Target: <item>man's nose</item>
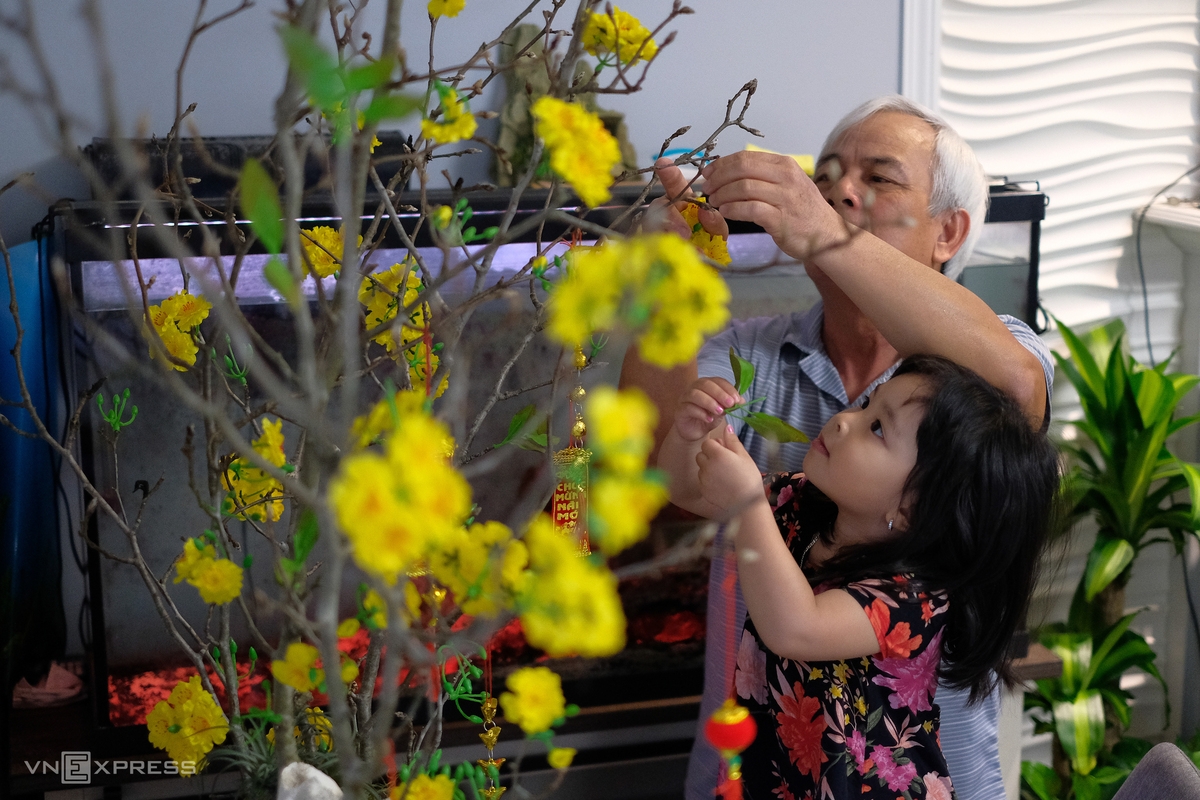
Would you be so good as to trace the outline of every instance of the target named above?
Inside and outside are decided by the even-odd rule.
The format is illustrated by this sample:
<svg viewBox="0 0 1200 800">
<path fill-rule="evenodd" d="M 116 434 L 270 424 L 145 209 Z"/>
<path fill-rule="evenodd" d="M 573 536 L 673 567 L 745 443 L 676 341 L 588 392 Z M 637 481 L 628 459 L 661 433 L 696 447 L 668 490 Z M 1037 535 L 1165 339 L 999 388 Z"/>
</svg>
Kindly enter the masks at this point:
<svg viewBox="0 0 1200 800">
<path fill-rule="evenodd" d="M 863 208 L 863 194 L 856 182 L 849 175 L 843 175 L 840 179 L 833 183 L 826 199 L 833 208 L 841 210 L 859 210 Z"/>
</svg>

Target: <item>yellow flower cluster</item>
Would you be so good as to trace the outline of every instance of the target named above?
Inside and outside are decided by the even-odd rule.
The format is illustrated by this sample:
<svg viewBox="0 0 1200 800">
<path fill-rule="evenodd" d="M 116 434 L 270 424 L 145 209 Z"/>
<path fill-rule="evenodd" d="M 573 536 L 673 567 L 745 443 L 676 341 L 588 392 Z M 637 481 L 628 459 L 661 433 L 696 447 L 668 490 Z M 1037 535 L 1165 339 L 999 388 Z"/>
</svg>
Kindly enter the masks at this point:
<svg viewBox="0 0 1200 800">
<path fill-rule="evenodd" d="M 528 642 L 555 657 L 573 655 L 596 657 L 615 654 L 624 647 L 626 622 L 617 588 L 617 579 L 604 565 L 578 556 L 578 546 L 574 539 L 560 535 L 547 515 L 539 515 L 533 522 L 524 537 L 530 561 L 517 601 L 520 619 Z"/>
<path fill-rule="evenodd" d="M 398 784 L 390 791 L 390 800 L 453 800 L 455 785 L 450 776 L 440 774 L 433 776 L 421 774 L 416 776 L 407 782 Z"/>
<path fill-rule="evenodd" d="M 360 285 L 358 297 L 364 308 L 366 329 L 373 330 L 395 319 L 399 310 L 411 306 L 412 310 L 399 328 L 395 326 L 379 332 L 372 340 L 385 347 L 394 358 L 403 357 L 408 362 L 410 380 L 414 388 L 425 394 L 427 372 L 436 373 L 441 361 L 436 352 L 430 352 L 424 337 L 425 329 L 430 319 L 430 308 L 428 303 L 415 304 L 420 292 L 426 287 L 415 271 L 415 263 L 410 260 L 395 264 L 386 271 L 366 276 Z M 448 376 L 443 376 L 434 396 L 441 397 L 448 385 Z M 401 282 L 405 285 L 403 293 L 399 289 Z"/>
<path fill-rule="evenodd" d="M 303 745 L 308 744 L 314 749 L 325 752 L 329 752 L 333 750 L 332 731 L 332 721 L 321 708 L 310 708 L 304 710 L 306 726 L 309 730 L 309 742 L 305 742 L 305 733 L 300 726 L 293 727 L 293 734 L 298 744 Z M 266 739 L 274 745 L 275 737 L 275 731 L 273 727 L 268 731 Z"/>
<path fill-rule="evenodd" d="M 176 683 L 167 701 L 159 701 L 147 717 L 150 743 L 157 748 L 165 750 L 184 776 L 190 776 L 193 772 L 182 769 L 181 762 L 198 762 L 216 745 L 224 742 L 228 729 L 227 719 L 211 695 L 203 688 L 199 676 L 192 676 L 188 681 Z"/>
<path fill-rule="evenodd" d="M 344 235 L 342 231 L 328 226 L 319 226 L 302 232 L 301 245 L 305 261 L 305 271 L 314 273 L 320 278 L 327 278 L 340 269 L 344 245 Z M 361 246 L 363 239 L 359 235 L 356 242 Z"/>
<path fill-rule="evenodd" d="M 506 685 L 509 690 L 500 695 L 499 702 L 506 720 L 517 725 L 528 735 L 535 735 L 549 730 L 557 719 L 564 718 L 566 707 L 560 676 L 546 667 L 525 667 L 512 672 L 507 679 Z"/>
<path fill-rule="evenodd" d="M 646 462 L 652 446 L 657 412 L 652 402 L 638 389 L 622 391 L 603 385 L 589 395 L 585 412 L 588 421 L 589 445 L 594 452 L 597 478 L 592 483 L 588 501 L 589 533 L 605 554 L 614 555 L 648 535 L 650 521 L 668 499 L 668 492 L 661 480 L 646 472 Z"/>
<path fill-rule="evenodd" d="M 160 338 L 168 354 L 173 358 L 190 366 L 195 364 L 198 348 L 193 337 L 193 332 L 207 317 L 212 305 L 205 298 L 181 291 L 163 300 L 159 305 L 148 306 L 148 319 Z M 186 371 L 186 366 L 167 361 L 177 371 Z M 154 350 L 151 346 L 150 353 L 154 356 Z"/>
<path fill-rule="evenodd" d="M 690 361 L 698 351 L 706 335 L 721 329 L 729 318 L 729 289 L 718 273 L 701 260 L 694 247 L 673 234 L 657 233 L 609 241 L 593 248 L 574 248 L 570 253 L 567 278 L 558 285 L 550 299 L 549 334 L 569 346 L 585 344 L 595 332 L 623 324 L 639 332 L 638 345 L 642 358 L 665 369 Z"/>
<path fill-rule="evenodd" d="M 288 645 L 284 659 L 273 660 L 271 664 L 271 672 L 277 680 L 301 692 L 310 692 L 319 686 L 324 680 L 324 670 L 315 666 L 320 657 L 316 647 L 302 642 L 293 642 Z"/>
<path fill-rule="evenodd" d="M 503 609 L 512 607 L 514 594 L 521 584 L 524 569 L 528 562 L 528 552 L 523 541 L 514 539 L 511 530 L 500 522 L 490 521 L 472 525 L 469 529 L 461 528 L 443 542 L 429 559 L 429 568 L 439 583 L 451 591 L 463 612 L 475 616 L 494 617 Z"/>
<path fill-rule="evenodd" d="M 453 87 L 437 81 L 435 87 L 438 94 L 442 110 L 441 121 L 436 121 L 431 118 L 424 118 L 421 124 L 421 135 L 439 144 L 447 144 L 470 138 L 475 134 L 477 122 L 475 117 Z M 450 5 L 456 0 L 447 0 L 446 5 Z"/>
<path fill-rule="evenodd" d="M 471 489 L 460 473 L 452 467 L 445 452 L 449 429 L 420 408 L 397 414 L 394 430 L 386 440 L 383 453 L 362 450 L 343 459 L 339 471 L 331 483 L 328 498 L 341 527 L 351 543 L 354 560 L 363 570 L 392 584 L 415 562 L 427 556 L 458 531 L 471 509 Z"/>
<path fill-rule="evenodd" d="M 575 103 L 570 103 L 546 95 L 534 103 L 531 110 L 535 120 L 535 133 L 543 141 L 548 152 L 551 169 L 569 183 L 587 206 L 595 207 L 607 201 L 611 195 L 609 189 L 613 181 L 613 169 L 622 161 L 618 141 L 604 126 L 599 117 Z"/>
<path fill-rule="evenodd" d="M 223 476 L 227 492 L 222 504 L 223 513 L 242 519 L 279 521 L 283 512 L 283 485 L 264 470 L 256 466 L 246 458 L 239 457 L 231 462 Z M 281 420 L 272 421 L 264 418 L 262 425 L 263 434 L 252 442 L 255 451 L 266 460 L 277 467 L 283 467 L 286 462 Z"/>
<path fill-rule="evenodd" d="M 215 548 L 212 544 L 204 543 L 198 548 L 195 539 L 190 539 L 185 542 L 184 553 L 175 563 L 176 576 L 174 582 L 186 581 L 198 589 L 203 600 L 208 604 L 222 605 L 230 602 L 240 595 L 243 583 L 243 568 L 227 559 L 217 558 Z"/>
<path fill-rule="evenodd" d="M 436 18 L 443 17 L 455 17 L 465 8 L 465 0 L 430 0 L 427 7 L 428 12 L 431 16 Z"/>
<path fill-rule="evenodd" d="M 699 207 L 691 203 L 686 203 L 682 215 L 692 231 L 690 241 L 702 255 L 723 266 L 728 265 L 732 260 L 729 254 L 726 238 L 710 234 L 704 229 L 699 220 Z M 703 196 L 696 199 L 704 201 Z"/>
<path fill-rule="evenodd" d="M 614 6 L 611 15 L 600 12 L 592 12 L 582 34 L 583 45 L 590 54 L 602 58 L 615 53 L 622 64 L 631 64 L 640 59 L 648 61 L 654 58 L 659 48 L 651 36 L 651 32 L 634 16 Z"/>
</svg>

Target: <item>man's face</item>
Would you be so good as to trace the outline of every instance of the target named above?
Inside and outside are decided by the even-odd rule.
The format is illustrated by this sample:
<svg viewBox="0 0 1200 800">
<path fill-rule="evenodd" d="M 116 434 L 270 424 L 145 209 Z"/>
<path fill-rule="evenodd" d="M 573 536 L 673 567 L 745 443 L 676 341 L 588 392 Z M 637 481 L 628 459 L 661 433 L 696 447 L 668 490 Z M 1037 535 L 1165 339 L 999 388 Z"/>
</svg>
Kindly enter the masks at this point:
<svg viewBox="0 0 1200 800">
<path fill-rule="evenodd" d="M 938 247 L 944 219 L 931 217 L 928 212 L 932 188 L 932 168 L 936 133 L 929 124 L 911 115 L 886 111 L 875 114 L 847 130 L 818 161 L 813 179 L 827 201 L 850 223 L 866 229 L 919 262 L 938 269 L 948 257 Z"/>
</svg>

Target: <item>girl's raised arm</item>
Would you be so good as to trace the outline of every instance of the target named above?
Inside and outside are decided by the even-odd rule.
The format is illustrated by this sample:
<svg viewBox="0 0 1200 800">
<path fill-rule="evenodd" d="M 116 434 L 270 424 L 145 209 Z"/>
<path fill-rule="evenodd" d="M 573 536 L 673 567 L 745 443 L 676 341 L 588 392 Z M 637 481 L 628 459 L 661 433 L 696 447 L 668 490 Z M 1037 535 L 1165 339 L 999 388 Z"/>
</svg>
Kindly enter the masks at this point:
<svg viewBox="0 0 1200 800">
<path fill-rule="evenodd" d="M 747 610 L 764 645 L 778 655 L 792 660 L 811 661 L 839 660 L 871 655 L 881 650 L 874 628 L 861 604 L 845 591 L 838 589 L 815 594 L 780 534 L 775 517 L 763 491 L 761 477 L 754 463 L 728 426 L 721 435 L 703 441 L 698 458 L 698 483 L 705 502 L 734 518 L 739 581 Z"/>
</svg>

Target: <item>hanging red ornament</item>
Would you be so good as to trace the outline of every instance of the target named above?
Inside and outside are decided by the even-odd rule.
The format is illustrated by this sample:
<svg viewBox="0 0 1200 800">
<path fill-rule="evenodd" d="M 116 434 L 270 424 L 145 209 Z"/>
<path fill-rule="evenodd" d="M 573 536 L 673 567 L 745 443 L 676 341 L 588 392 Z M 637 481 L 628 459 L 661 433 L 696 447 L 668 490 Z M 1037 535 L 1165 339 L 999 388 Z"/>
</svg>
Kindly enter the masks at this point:
<svg viewBox="0 0 1200 800">
<path fill-rule="evenodd" d="M 719 751 L 724 763 L 724 776 L 719 782 L 716 793 L 726 800 L 741 800 L 742 794 L 740 753 L 754 741 L 757 731 L 756 723 L 746 708 L 737 704 L 733 698 L 728 698 L 718 710 L 710 717 L 705 726 L 705 738 Z"/>
</svg>

